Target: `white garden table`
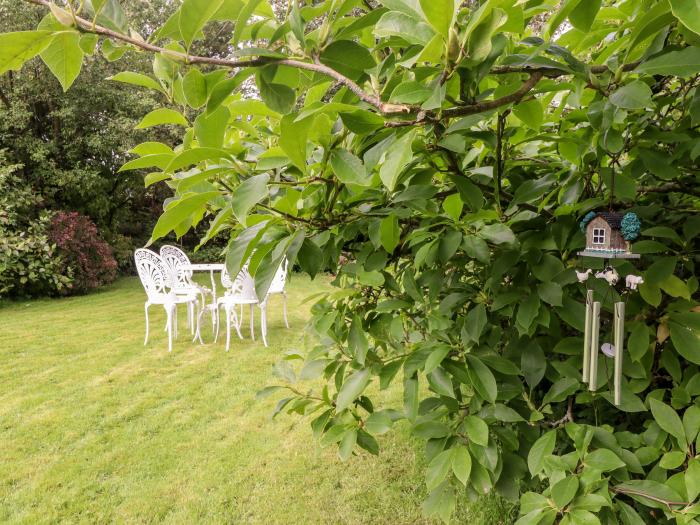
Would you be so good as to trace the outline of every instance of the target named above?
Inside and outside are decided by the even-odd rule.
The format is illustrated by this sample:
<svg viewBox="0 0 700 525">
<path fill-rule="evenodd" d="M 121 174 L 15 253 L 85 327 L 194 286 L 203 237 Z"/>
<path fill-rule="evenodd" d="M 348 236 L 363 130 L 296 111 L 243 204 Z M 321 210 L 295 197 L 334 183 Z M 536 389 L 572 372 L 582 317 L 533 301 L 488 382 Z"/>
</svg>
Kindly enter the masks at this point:
<svg viewBox="0 0 700 525">
<path fill-rule="evenodd" d="M 186 264 L 181 267 L 185 270 L 194 271 L 208 271 L 210 274 L 212 289 L 212 302 L 209 304 L 205 304 L 198 317 L 196 331 L 194 340 L 199 339 L 200 343 L 205 344 L 201 336 L 200 323 L 202 316 L 207 312 L 211 313 L 213 326 L 215 330 L 218 322 L 218 313 L 216 291 L 216 282 L 215 273 L 224 271 L 225 265 L 221 263 L 197 263 L 195 264 Z"/>
</svg>

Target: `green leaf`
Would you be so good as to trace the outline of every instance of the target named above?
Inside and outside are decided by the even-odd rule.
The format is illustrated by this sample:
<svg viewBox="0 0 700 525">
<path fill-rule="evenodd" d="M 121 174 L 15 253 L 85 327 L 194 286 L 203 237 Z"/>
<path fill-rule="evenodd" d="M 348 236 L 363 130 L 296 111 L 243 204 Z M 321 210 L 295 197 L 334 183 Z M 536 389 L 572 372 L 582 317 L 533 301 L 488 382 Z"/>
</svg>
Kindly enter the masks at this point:
<svg viewBox="0 0 700 525">
<path fill-rule="evenodd" d="M 674 16 L 685 26 L 696 34 L 700 35 L 700 4 L 698 4 L 697 0 L 670 0 L 671 10 Z"/>
<path fill-rule="evenodd" d="M 533 130 L 539 130 L 543 121 L 543 107 L 537 99 L 532 99 L 527 101 L 520 103 L 513 107 L 513 112 L 518 119 Z"/>
<path fill-rule="evenodd" d="M 677 438 L 682 447 L 686 446 L 684 427 L 680 418 L 675 410 L 661 401 L 651 397 L 649 397 L 649 405 L 654 419 L 663 430 Z"/>
<path fill-rule="evenodd" d="M 413 154 L 411 146 L 413 138 L 413 133 L 408 133 L 394 143 L 386 154 L 386 158 L 380 169 L 380 178 L 389 191 L 394 191 L 400 175 L 408 164 L 413 160 Z"/>
<path fill-rule="evenodd" d="M 687 77 L 697 74 L 700 69 L 700 47 L 691 46 L 679 51 L 672 51 L 645 61 L 636 68 L 634 72 L 652 75 L 673 75 L 681 77 Z"/>
<path fill-rule="evenodd" d="M 673 297 L 681 297 L 690 300 L 690 293 L 685 283 L 675 275 L 671 275 L 659 283 L 660 288 L 664 291 L 669 295 Z"/>
<path fill-rule="evenodd" d="M 688 467 L 685 473 L 685 483 L 688 494 L 688 498 L 690 501 L 694 501 L 700 493 L 700 460 L 694 458 L 688 463 Z"/>
<path fill-rule="evenodd" d="M 280 132 L 279 145 L 289 157 L 292 162 L 304 173 L 306 170 L 307 157 L 306 152 L 308 131 L 314 120 L 313 118 L 309 118 L 297 121 L 295 113 L 290 113 L 282 118 L 280 122 Z"/>
<path fill-rule="evenodd" d="M 625 466 L 625 464 L 613 451 L 606 449 L 599 449 L 590 453 L 585 456 L 584 463 L 588 466 L 604 472 L 614 470 Z"/>
<path fill-rule="evenodd" d="M 113 30 L 119 33 L 126 34 L 128 29 L 128 22 L 119 0 L 98 0 L 93 3 L 89 0 L 85 0 L 84 3 L 87 12 L 93 16 L 97 13 L 96 20 L 98 24 Z"/>
<path fill-rule="evenodd" d="M 579 386 L 579 380 L 569 377 L 559 379 L 555 382 L 544 397 L 542 403 L 544 405 L 549 403 L 562 401 L 577 390 Z"/>
<path fill-rule="evenodd" d="M 695 440 L 700 430 L 700 408 L 694 405 L 687 408 L 683 416 L 683 424 L 687 442 L 691 443 Z"/>
<path fill-rule="evenodd" d="M 556 430 L 552 430 L 545 433 L 536 440 L 529 451 L 527 461 L 529 472 L 534 476 L 542 470 L 545 456 L 551 455 L 554 450 L 556 442 Z"/>
<path fill-rule="evenodd" d="M 487 322 L 486 310 L 485 305 L 480 303 L 470 310 L 465 319 L 464 332 L 467 335 L 468 341 L 478 342 Z"/>
<path fill-rule="evenodd" d="M 639 80 L 636 80 L 621 87 L 611 94 L 609 98 L 610 102 L 616 106 L 625 109 L 641 109 L 652 106 L 652 99 L 651 101 L 652 92 L 647 84 Z"/>
<path fill-rule="evenodd" d="M 150 112 L 146 115 L 143 118 L 135 128 L 136 129 L 143 129 L 159 125 L 171 124 L 178 125 L 185 127 L 189 127 L 189 123 L 185 117 L 179 112 L 175 110 L 166 108 L 160 108 Z"/>
<path fill-rule="evenodd" d="M 185 44 L 185 48 L 189 51 L 192 42 L 207 23 L 221 6 L 224 0 L 184 0 L 180 8 L 178 19 L 180 34 Z"/>
<path fill-rule="evenodd" d="M 25 62 L 39 54 L 51 43 L 54 33 L 50 31 L 39 30 L 41 31 L 29 31 L 13 32 L 0 34 L 0 75 L 10 70 L 19 70 Z"/>
<path fill-rule="evenodd" d="M 468 484 L 471 472 L 472 462 L 471 456 L 467 448 L 463 446 L 457 446 L 451 449 L 452 453 L 452 470 L 459 481 L 465 486 Z"/>
<path fill-rule="evenodd" d="M 516 240 L 515 236 L 512 231 L 507 225 L 500 223 L 495 223 L 484 226 L 478 233 L 484 239 L 494 244 L 510 244 L 515 242 Z"/>
<path fill-rule="evenodd" d="M 234 28 L 232 43 L 236 46 L 239 42 L 248 21 L 253 14 L 261 0 L 247 0 L 245 4 L 238 14 Z"/>
<path fill-rule="evenodd" d="M 61 84 L 64 92 L 67 91 L 77 77 L 80 71 L 84 54 L 80 44 L 80 33 L 73 31 L 62 31 L 55 34 L 49 45 L 40 54 L 41 58 Z"/>
<path fill-rule="evenodd" d="M 454 19 L 455 5 L 454 0 L 420 0 L 420 5 L 424 15 L 427 20 L 437 33 L 441 34 L 446 42 L 449 40 L 449 31 Z"/>
<path fill-rule="evenodd" d="M 553 485 L 550 492 L 553 500 L 558 509 L 562 510 L 572 501 L 578 491 L 579 481 L 576 476 L 567 476 L 562 479 Z"/>
<path fill-rule="evenodd" d="M 470 381 L 475 389 L 482 398 L 491 403 L 495 402 L 498 393 L 497 384 L 492 372 L 482 361 L 475 356 L 471 355 L 466 356 L 468 365 L 467 372 Z"/>
<path fill-rule="evenodd" d="M 182 80 L 182 86 L 185 98 L 189 106 L 196 109 L 202 106 L 206 103 L 208 94 L 207 92 L 206 77 L 196 68 L 191 68 Z"/>
<path fill-rule="evenodd" d="M 431 517 L 435 516 L 440 518 L 444 523 L 448 523 L 456 505 L 456 499 L 452 486 L 446 481 L 441 484 L 431 492 L 423 504 L 423 511 L 426 516 Z"/>
<path fill-rule="evenodd" d="M 615 492 L 624 494 L 637 501 L 649 507 L 664 509 L 668 508 L 665 501 L 672 502 L 679 502 L 684 500 L 674 489 L 667 485 L 653 480 L 630 480 L 614 487 Z M 644 497 L 647 495 L 655 499 Z"/>
<path fill-rule="evenodd" d="M 682 465 L 686 458 L 686 453 L 679 451 L 671 451 L 664 454 L 659 462 L 660 467 L 668 470 L 672 470 L 677 468 Z"/>
<path fill-rule="evenodd" d="M 342 461 L 347 461 L 350 457 L 352 455 L 352 451 L 357 441 L 357 437 L 358 435 L 357 430 L 353 429 L 343 435 L 339 445 L 338 452 L 339 459 Z"/>
<path fill-rule="evenodd" d="M 639 515 L 634 508 L 618 499 L 617 498 L 616 503 L 623 525 L 645 525 L 644 521 Z"/>
<path fill-rule="evenodd" d="M 519 305 L 516 320 L 518 324 L 526 330 L 528 330 L 538 315 L 540 307 L 540 302 L 537 295 L 533 294 L 529 294 Z"/>
<path fill-rule="evenodd" d="M 489 433 L 488 426 L 482 419 L 476 416 L 471 415 L 465 417 L 463 424 L 469 439 L 478 445 L 486 447 L 488 444 Z"/>
<path fill-rule="evenodd" d="M 553 306 L 562 306 L 562 298 L 563 294 L 561 286 L 558 284 L 552 281 L 540 283 L 537 287 L 537 291 L 540 298 L 543 301 Z"/>
<path fill-rule="evenodd" d="M 400 240 L 401 230 L 399 226 L 398 219 L 395 215 L 391 215 L 382 219 L 380 223 L 380 237 L 382 245 L 387 252 L 391 254 L 399 244 Z"/>
<path fill-rule="evenodd" d="M 323 50 L 320 56 L 320 61 L 343 75 L 357 82 L 365 74 L 365 70 L 374 68 L 377 65 L 366 47 L 351 40 L 339 40 L 333 42 Z"/>
<path fill-rule="evenodd" d="M 262 75 L 257 75 L 257 85 L 262 99 L 269 108 L 278 113 L 285 114 L 289 113 L 293 109 L 296 102 L 296 94 L 295 90 L 286 85 L 267 82 Z"/>
<path fill-rule="evenodd" d="M 220 105 L 217 109 L 210 113 L 202 112 L 196 119 L 194 125 L 194 132 L 200 146 L 207 147 L 218 148 L 223 147 L 224 139 L 230 116 L 228 108 Z"/>
<path fill-rule="evenodd" d="M 632 330 L 627 344 L 631 359 L 636 362 L 639 362 L 640 360 L 649 349 L 649 331 L 646 325 L 640 322 L 640 323 L 635 324 Z"/>
<path fill-rule="evenodd" d="M 450 434 L 450 429 L 443 423 L 436 421 L 427 421 L 416 424 L 413 428 L 413 433 L 417 436 L 423 439 L 441 438 Z"/>
<path fill-rule="evenodd" d="M 339 412 L 349 407 L 364 390 L 369 382 L 370 378 L 370 370 L 366 368 L 355 372 L 344 381 L 338 393 L 336 401 L 336 412 Z"/>
<path fill-rule="evenodd" d="M 320 270 L 323 264 L 323 254 L 317 244 L 307 237 L 304 241 L 299 251 L 297 260 L 302 270 L 308 274 L 313 279 Z"/>
<path fill-rule="evenodd" d="M 231 204 L 235 217 L 245 226 L 247 216 L 251 209 L 261 200 L 268 195 L 267 183 L 269 182 L 269 174 L 263 173 L 249 178 L 234 188 L 231 197 Z"/>
<path fill-rule="evenodd" d="M 367 110 L 360 109 L 350 112 L 341 112 L 339 115 L 344 125 L 352 132 L 361 135 L 368 134 L 384 126 L 384 119 L 380 116 Z"/>
<path fill-rule="evenodd" d="M 429 464 L 426 473 L 426 484 L 428 490 L 432 490 L 444 481 L 452 465 L 452 449 L 448 449 L 437 455 Z"/>
<path fill-rule="evenodd" d="M 409 104 L 420 104 L 430 97 L 434 90 L 416 81 L 408 81 L 400 84 L 391 92 L 390 99 L 392 102 Z"/>
<path fill-rule="evenodd" d="M 351 184 L 366 185 L 371 181 L 368 177 L 364 166 L 361 160 L 350 152 L 342 149 L 335 149 L 331 152 L 330 159 L 331 166 L 337 178 L 344 184 Z"/>
<path fill-rule="evenodd" d="M 169 206 L 159 218 L 154 228 L 151 238 L 151 242 L 165 236 L 174 229 L 204 207 L 206 203 L 215 198 L 221 196 L 218 191 L 208 192 L 188 195 L 179 199 Z"/>
<path fill-rule="evenodd" d="M 416 21 L 416 19 L 404 13 L 391 11 L 384 14 L 373 29 L 373 34 L 379 38 L 384 38 L 393 36 L 397 36 L 412 44 L 427 45 L 435 34 L 429 25 L 425 23 Z"/>
<path fill-rule="evenodd" d="M 579 2 L 577 6 L 573 9 L 569 15 L 569 20 L 575 28 L 585 33 L 589 31 L 601 6 L 601 0 L 584 0 Z"/>
<path fill-rule="evenodd" d="M 360 365 L 364 365 L 366 355 L 368 348 L 368 342 L 364 332 L 360 318 L 354 314 L 350 327 L 348 335 L 348 348 L 351 354 Z"/>
<path fill-rule="evenodd" d="M 364 428 L 370 433 L 380 435 L 389 431 L 394 423 L 386 411 L 379 411 L 371 414 L 365 422 Z"/>
<path fill-rule="evenodd" d="M 163 89 L 157 81 L 146 75 L 139 73 L 126 71 L 128 72 L 121 72 L 107 79 L 148 88 L 164 93 Z"/>
<path fill-rule="evenodd" d="M 671 342 L 672 340 L 674 347 L 683 357 L 696 364 L 700 364 L 700 336 L 698 332 L 675 322 L 669 322 Z"/>
<path fill-rule="evenodd" d="M 443 208 L 445 212 L 454 222 L 458 222 L 460 218 L 462 212 L 463 206 L 463 202 L 458 194 L 453 194 L 446 197 L 442 204 Z"/>
</svg>

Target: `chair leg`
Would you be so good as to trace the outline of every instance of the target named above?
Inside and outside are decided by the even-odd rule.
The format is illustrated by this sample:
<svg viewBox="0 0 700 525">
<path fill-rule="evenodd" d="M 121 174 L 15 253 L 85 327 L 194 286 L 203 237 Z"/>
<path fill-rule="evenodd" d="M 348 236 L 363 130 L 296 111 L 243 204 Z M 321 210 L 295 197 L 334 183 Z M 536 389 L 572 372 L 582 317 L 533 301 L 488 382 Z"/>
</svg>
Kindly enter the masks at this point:
<svg viewBox="0 0 700 525">
<path fill-rule="evenodd" d="M 254 342 L 255 339 L 254 334 L 254 305 L 250 303 L 250 332 L 251 338 Z"/>
<path fill-rule="evenodd" d="M 219 320 L 218 319 L 219 315 L 219 311 L 220 305 L 216 305 L 216 310 L 212 312 L 212 315 L 216 314 L 217 318 L 216 328 L 214 334 L 214 343 L 216 343 L 218 339 L 220 324 Z"/>
<path fill-rule="evenodd" d="M 236 313 L 235 308 L 236 307 L 232 307 L 232 314 L 234 318 L 233 321 L 233 325 L 237 333 L 238 337 L 242 340 L 243 338 L 240 330 L 241 322 L 240 317 L 239 319 Z"/>
<path fill-rule="evenodd" d="M 239 306 L 240 314 L 238 320 L 238 327 L 239 329 L 242 327 L 243 317 L 243 312 L 244 312 L 243 308 L 243 304 L 240 304 Z"/>
<path fill-rule="evenodd" d="M 149 304 L 145 302 L 145 313 L 146 329 L 144 343 L 144 347 L 147 343 L 149 334 L 149 319 L 148 312 Z"/>
<path fill-rule="evenodd" d="M 260 312 L 261 310 L 261 330 L 263 342 L 265 347 L 268 347 L 267 338 L 266 340 L 267 327 L 266 306 L 265 302 L 261 307 Z"/>
<path fill-rule="evenodd" d="M 177 304 L 176 304 L 174 305 L 173 306 L 173 328 L 174 338 L 177 339 L 178 333 L 178 327 L 177 308 Z"/>
<path fill-rule="evenodd" d="M 228 352 L 229 350 L 230 342 L 231 320 L 231 307 L 227 306 L 225 307 L 226 317 L 226 342 L 225 351 Z"/>
<path fill-rule="evenodd" d="M 172 353 L 173 326 L 174 319 L 173 318 L 176 313 L 175 305 L 164 305 L 166 312 L 167 320 L 166 324 L 166 328 L 168 333 L 168 351 Z"/>
<path fill-rule="evenodd" d="M 283 302 L 283 312 L 284 320 L 286 328 L 290 328 L 289 326 L 287 314 L 287 297 L 286 292 L 282 292 Z"/>
</svg>

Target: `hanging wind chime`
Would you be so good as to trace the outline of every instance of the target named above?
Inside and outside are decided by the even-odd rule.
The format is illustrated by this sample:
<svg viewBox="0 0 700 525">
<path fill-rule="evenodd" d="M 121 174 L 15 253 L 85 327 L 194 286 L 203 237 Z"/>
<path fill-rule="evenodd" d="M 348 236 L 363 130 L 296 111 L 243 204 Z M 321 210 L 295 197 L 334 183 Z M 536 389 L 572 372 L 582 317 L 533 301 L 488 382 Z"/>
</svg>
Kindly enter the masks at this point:
<svg viewBox="0 0 700 525">
<path fill-rule="evenodd" d="M 586 248 L 577 254 L 582 257 L 604 258 L 604 270 L 594 273 L 595 277 L 606 281 L 609 287 L 608 292 L 615 289 L 620 277 L 617 271 L 610 264 L 611 259 L 638 259 L 640 255 L 631 252 L 630 243 L 639 236 L 641 224 L 637 215 L 633 212 L 621 213 L 612 210 L 614 186 L 614 173 L 609 211 L 589 212 L 580 223 L 581 229 L 586 234 Z M 619 407 L 621 400 L 621 388 L 624 340 L 625 303 L 623 299 L 613 303 L 612 342 L 606 342 L 600 345 L 601 308 L 602 301 L 595 297 L 594 290 L 587 286 L 584 323 L 583 374 L 583 381 L 589 385 L 589 390 L 594 392 L 597 388 L 598 356 L 601 351 L 605 356 L 614 359 L 614 405 Z M 641 276 L 630 274 L 625 277 L 621 299 L 636 289 L 644 281 Z M 576 271 L 579 282 L 585 283 L 594 271 L 590 268 L 582 272 Z"/>
</svg>

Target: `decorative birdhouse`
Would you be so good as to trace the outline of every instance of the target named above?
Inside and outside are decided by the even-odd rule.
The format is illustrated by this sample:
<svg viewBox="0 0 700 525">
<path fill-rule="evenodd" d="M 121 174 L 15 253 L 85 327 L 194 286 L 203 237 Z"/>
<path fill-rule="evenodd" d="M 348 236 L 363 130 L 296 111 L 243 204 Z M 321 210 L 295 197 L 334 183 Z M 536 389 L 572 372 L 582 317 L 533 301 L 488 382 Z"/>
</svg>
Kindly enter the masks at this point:
<svg viewBox="0 0 700 525">
<path fill-rule="evenodd" d="M 626 213 L 610 212 L 589 212 L 583 219 L 580 224 L 582 230 L 586 235 L 586 247 L 584 251 L 579 252 L 579 256 L 596 257 L 609 259 L 618 258 L 640 258 L 639 254 L 635 254 L 630 251 L 630 242 L 636 239 L 639 235 L 641 223 L 636 214 L 631 212 Z"/>
</svg>

